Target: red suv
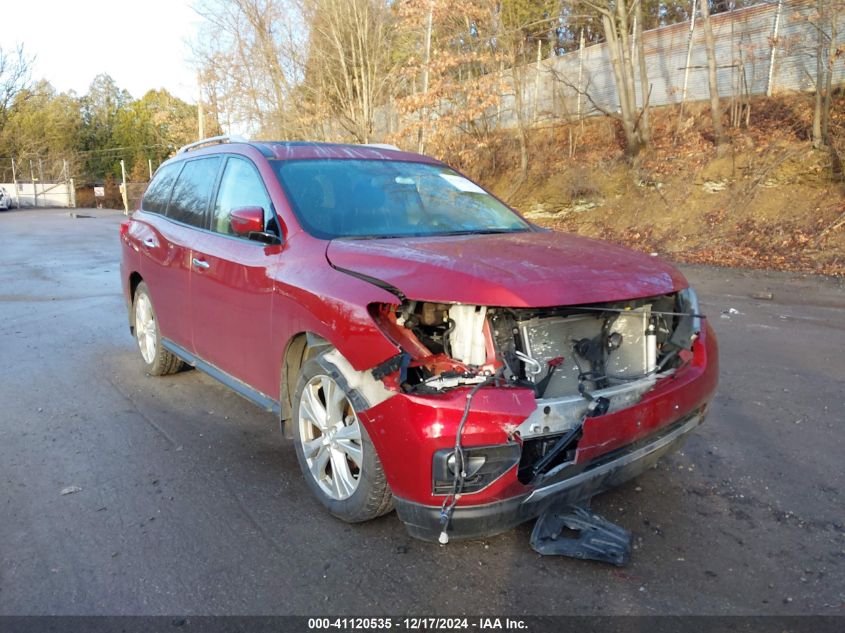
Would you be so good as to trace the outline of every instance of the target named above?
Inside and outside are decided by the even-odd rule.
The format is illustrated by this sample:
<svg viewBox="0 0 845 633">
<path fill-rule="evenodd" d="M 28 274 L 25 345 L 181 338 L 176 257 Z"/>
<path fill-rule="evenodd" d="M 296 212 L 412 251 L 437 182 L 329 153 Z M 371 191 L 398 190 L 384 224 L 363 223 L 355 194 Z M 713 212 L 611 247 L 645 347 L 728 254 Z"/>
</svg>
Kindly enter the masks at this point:
<svg viewBox="0 0 845 633">
<path fill-rule="evenodd" d="M 476 184 L 438 160 L 388 147 L 295 142 L 232 142 L 220 137 L 186 147 L 159 168 L 137 211 L 121 227 L 123 285 L 131 326 L 149 375 L 171 374 L 187 364 L 202 370 L 277 416 L 293 443 L 308 486 L 332 515 L 349 522 L 366 521 L 395 509 L 411 534 L 426 540 L 490 535 L 535 517 L 555 502 L 581 502 L 644 471 L 683 440 L 702 420 L 717 383 L 717 345 L 713 332 L 700 315 L 696 295 L 679 272 L 660 260 L 610 244 L 537 228 Z"/>
</svg>

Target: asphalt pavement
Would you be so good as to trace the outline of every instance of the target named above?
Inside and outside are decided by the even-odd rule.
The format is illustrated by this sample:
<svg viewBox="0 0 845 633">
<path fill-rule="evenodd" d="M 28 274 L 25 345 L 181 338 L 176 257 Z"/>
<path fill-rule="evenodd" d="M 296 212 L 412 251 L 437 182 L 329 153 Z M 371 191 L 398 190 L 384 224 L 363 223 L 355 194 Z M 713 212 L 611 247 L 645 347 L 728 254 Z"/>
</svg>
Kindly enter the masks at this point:
<svg viewBox="0 0 845 633">
<path fill-rule="evenodd" d="M 347 525 L 332 518 L 312 499 L 301 476 L 291 442 L 281 437 L 275 419 L 197 370 L 163 378 L 146 376 L 128 326 L 120 288 L 118 225 L 123 215 L 108 210 L 77 210 L 88 217 L 71 217 L 66 209 L 0 212 L 0 614 L 420 614 L 845 614 L 845 287 L 835 280 L 801 275 L 695 267 L 685 268 L 721 341 L 721 384 L 708 419 L 682 449 L 639 478 L 594 500 L 594 509 L 634 533 L 635 548 L 627 568 L 538 555 L 529 548 L 530 523 L 496 538 L 438 546 L 410 539 L 395 513 L 363 525 Z M 772 299 L 751 298 L 758 293 L 772 293 Z"/>
</svg>

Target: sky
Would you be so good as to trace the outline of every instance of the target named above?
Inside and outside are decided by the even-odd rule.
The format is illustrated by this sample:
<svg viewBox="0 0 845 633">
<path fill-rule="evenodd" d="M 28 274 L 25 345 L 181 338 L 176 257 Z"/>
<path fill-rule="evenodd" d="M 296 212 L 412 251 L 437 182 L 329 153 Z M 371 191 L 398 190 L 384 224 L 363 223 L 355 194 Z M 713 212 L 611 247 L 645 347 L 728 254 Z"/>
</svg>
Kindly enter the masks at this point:
<svg viewBox="0 0 845 633">
<path fill-rule="evenodd" d="M 133 97 L 138 98 L 151 89 L 163 88 L 189 102 L 196 102 L 196 74 L 190 63 L 189 39 L 195 35 L 200 18 L 192 9 L 193 0 L 142 0 L 134 2 L 115 2 L 111 0 L 30 0 L 30 2 L 3 2 L 2 18 L 4 35 L 2 45 L 7 51 L 15 44 L 22 43 L 28 55 L 36 57 L 33 80 L 47 79 L 59 92 L 74 90 L 80 95 L 85 94 L 93 78 L 100 73 L 107 73 L 113 77 L 120 88 L 128 90 Z"/>
</svg>

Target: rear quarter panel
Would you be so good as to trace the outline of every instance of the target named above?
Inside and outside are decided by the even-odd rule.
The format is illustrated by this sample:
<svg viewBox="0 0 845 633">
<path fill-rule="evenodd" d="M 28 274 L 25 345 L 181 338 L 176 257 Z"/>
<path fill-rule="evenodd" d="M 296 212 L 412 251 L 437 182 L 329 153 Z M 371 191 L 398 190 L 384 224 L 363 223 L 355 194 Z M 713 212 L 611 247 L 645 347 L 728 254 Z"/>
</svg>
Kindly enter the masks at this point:
<svg viewBox="0 0 845 633">
<path fill-rule="evenodd" d="M 127 309 L 130 310 L 133 298 L 131 293 L 130 278 L 133 273 L 140 273 L 140 260 L 139 245 L 137 233 L 137 223 L 130 217 L 127 230 L 124 234 L 120 236 L 121 244 L 121 257 L 120 268 L 122 287 L 125 301 L 127 305 Z"/>
</svg>

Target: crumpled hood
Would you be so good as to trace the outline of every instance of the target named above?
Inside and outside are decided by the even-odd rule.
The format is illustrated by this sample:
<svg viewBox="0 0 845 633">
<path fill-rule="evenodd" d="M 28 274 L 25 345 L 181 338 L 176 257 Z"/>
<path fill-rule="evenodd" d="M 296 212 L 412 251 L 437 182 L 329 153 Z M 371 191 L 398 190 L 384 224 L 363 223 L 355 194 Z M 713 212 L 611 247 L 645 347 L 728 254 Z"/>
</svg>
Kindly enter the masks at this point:
<svg viewBox="0 0 845 633">
<path fill-rule="evenodd" d="M 509 307 L 545 307 L 594 303 L 638 298 L 663 294 L 685 288 L 688 284 L 679 271 L 659 259 L 605 242 L 557 232 L 525 232 L 521 233 L 359 240 L 343 239 L 330 241 L 326 255 L 333 267 L 373 278 L 395 287 L 410 299 L 437 302 Z"/>
</svg>

